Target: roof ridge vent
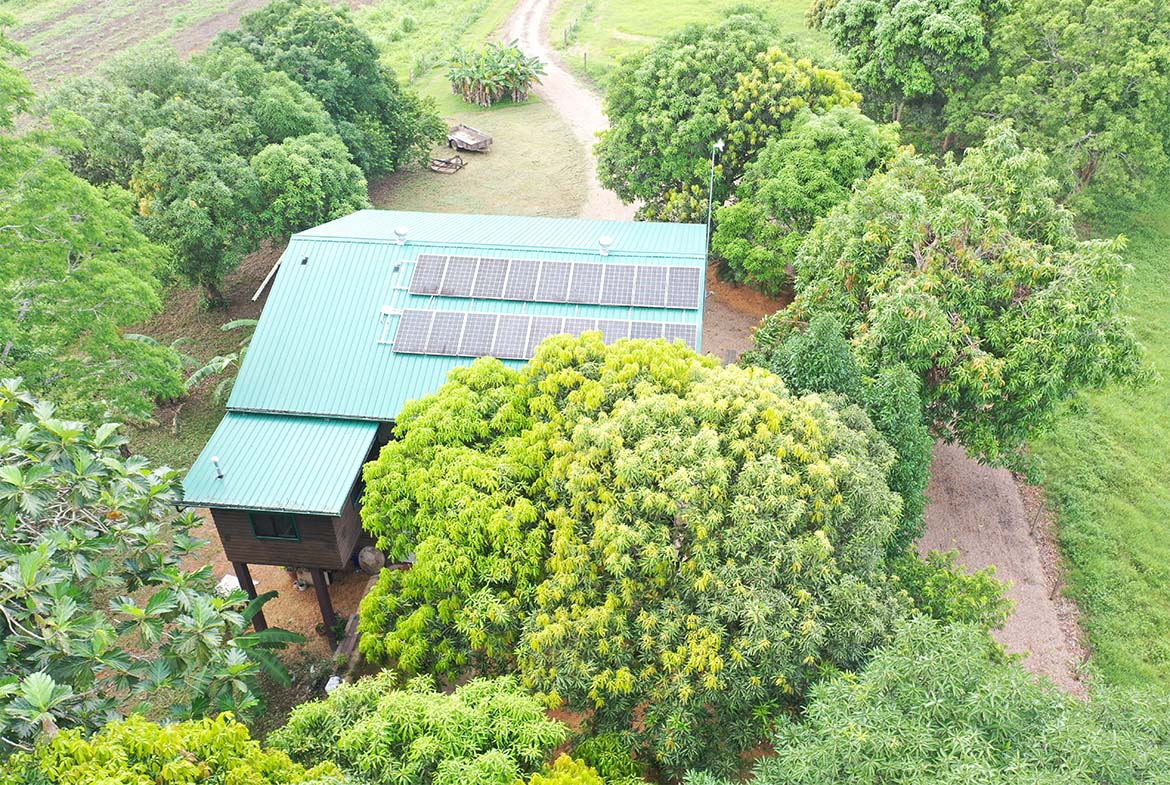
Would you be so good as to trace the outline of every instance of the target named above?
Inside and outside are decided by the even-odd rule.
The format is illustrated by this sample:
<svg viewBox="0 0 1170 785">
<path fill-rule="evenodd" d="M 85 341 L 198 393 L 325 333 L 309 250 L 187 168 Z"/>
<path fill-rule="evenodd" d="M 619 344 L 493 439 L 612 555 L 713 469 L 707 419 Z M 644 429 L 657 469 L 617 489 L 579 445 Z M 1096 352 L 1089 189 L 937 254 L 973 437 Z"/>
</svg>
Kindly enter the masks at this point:
<svg viewBox="0 0 1170 785">
<path fill-rule="evenodd" d="M 409 228 L 405 226 L 399 226 L 394 229 L 394 233 L 396 238 L 396 243 L 398 246 L 402 246 L 406 244 L 406 238 L 409 232 Z"/>
<path fill-rule="evenodd" d="M 614 243 L 614 238 L 608 235 L 604 235 L 599 238 L 598 242 L 600 251 L 600 255 L 604 257 L 609 255 L 610 250 Z"/>
</svg>

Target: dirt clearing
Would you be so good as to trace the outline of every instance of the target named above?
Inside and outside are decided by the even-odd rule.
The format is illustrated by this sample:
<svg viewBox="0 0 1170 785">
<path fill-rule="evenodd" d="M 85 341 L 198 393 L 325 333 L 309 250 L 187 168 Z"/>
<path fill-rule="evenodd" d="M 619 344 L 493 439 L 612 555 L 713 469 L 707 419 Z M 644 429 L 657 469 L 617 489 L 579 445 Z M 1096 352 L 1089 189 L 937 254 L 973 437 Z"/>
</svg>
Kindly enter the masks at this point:
<svg viewBox="0 0 1170 785">
<path fill-rule="evenodd" d="M 1087 656 L 1081 638 L 1076 605 L 1062 594 L 1059 552 L 1053 540 L 1041 493 L 1028 485 L 1023 495 L 1018 480 L 1008 470 L 988 468 L 968 458 L 960 447 L 938 444 L 935 449 L 926 513 L 928 528 L 919 545 L 920 551 L 958 549 L 960 562 L 972 570 L 995 564 L 998 578 L 1013 582 L 1007 596 L 1015 601 L 1015 609 L 1004 628 L 994 635 L 1011 652 L 1025 655 L 1022 664 L 1034 673 L 1046 675 L 1066 690 L 1084 696 L 1087 687 L 1081 679 L 1081 666 Z"/>
</svg>

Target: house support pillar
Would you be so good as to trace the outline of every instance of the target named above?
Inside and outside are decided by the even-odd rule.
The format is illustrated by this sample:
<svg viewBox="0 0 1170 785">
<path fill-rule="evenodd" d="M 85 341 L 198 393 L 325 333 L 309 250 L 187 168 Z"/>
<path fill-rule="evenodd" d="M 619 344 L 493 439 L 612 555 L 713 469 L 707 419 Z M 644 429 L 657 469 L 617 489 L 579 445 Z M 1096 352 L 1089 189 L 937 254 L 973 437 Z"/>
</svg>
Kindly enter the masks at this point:
<svg viewBox="0 0 1170 785">
<path fill-rule="evenodd" d="M 247 563 L 243 562 L 232 562 L 236 576 L 241 586 L 250 599 L 256 599 L 257 593 L 254 582 L 250 573 Z M 265 631 L 268 627 L 262 608 L 252 618 L 254 629 L 258 632 Z"/>
<path fill-rule="evenodd" d="M 326 634 L 331 644 L 335 646 L 337 642 L 334 627 L 336 619 L 323 568 L 311 568 L 310 572 L 318 601 Z"/>
</svg>

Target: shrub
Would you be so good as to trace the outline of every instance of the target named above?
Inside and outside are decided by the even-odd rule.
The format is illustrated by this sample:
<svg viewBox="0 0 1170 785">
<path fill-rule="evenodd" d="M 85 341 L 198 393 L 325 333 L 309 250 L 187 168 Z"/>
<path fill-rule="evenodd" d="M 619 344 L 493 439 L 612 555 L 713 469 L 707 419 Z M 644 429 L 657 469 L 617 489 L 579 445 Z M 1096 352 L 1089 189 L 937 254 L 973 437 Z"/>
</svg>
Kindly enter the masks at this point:
<svg viewBox="0 0 1170 785">
<path fill-rule="evenodd" d="M 532 775 L 528 781 L 528 785 L 605 785 L 605 782 L 598 772 L 583 762 L 562 754 L 558 757 L 554 763 L 543 771 Z"/>
<path fill-rule="evenodd" d="M 251 737 L 247 728 L 226 714 L 213 719 L 160 725 L 136 716 L 110 724 L 88 738 L 76 730 L 63 731 L 31 753 L 17 756 L 0 776 L 1 785 L 146 785 L 322 785 L 344 785 L 333 763 L 321 763 L 307 770 L 280 751 L 264 751 Z"/>
<path fill-rule="evenodd" d="M 538 770 L 554 747 L 567 737 L 564 725 L 546 718 L 539 703 L 520 689 L 514 678 L 475 679 L 447 694 L 436 691 L 430 678 L 415 678 L 402 689 L 395 689 L 396 676 L 388 671 L 339 688 L 326 698 L 295 707 L 286 725 L 269 736 L 269 743 L 302 763 L 332 759 L 344 771 L 374 785 L 513 785 L 518 778 Z"/>
</svg>

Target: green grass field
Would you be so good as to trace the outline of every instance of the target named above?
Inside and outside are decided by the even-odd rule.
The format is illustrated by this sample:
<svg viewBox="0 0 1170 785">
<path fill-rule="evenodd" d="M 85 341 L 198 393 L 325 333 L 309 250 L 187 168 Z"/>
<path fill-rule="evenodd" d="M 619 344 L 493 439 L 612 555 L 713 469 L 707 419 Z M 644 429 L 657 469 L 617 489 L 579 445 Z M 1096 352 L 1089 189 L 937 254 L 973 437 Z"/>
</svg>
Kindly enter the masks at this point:
<svg viewBox="0 0 1170 785">
<path fill-rule="evenodd" d="M 677 0 L 667 3 L 656 0 L 559 0 L 550 21 L 550 36 L 572 70 L 579 76 L 587 76 L 595 85 L 602 86 L 606 76 L 621 56 L 632 53 L 689 24 L 718 21 L 732 8 L 745 5 L 741 0 Z M 821 32 L 809 30 L 803 22 L 809 0 L 762 0 L 751 5 L 766 12 L 786 35 L 792 36 L 798 47 L 820 59 L 830 59 L 833 51 L 827 39 Z"/>
<path fill-rule="evenodd" d="M 1137 685 L 1155 682 L 1170 688 L 1170 384 L 1170 220 L 1170 191 L 1133 215 L 1115 217 L 1100 228 L 1102 233 L 1123 233 L 1129 238 L 1128 258 L 1134 269 L 1126 308 L 1161 378 L 1138 390 L 1112 389 L 1088 396 L 1063 418 L 1055 431 L 1038 440 L 1034 448 L 1044 474 L 1044 484 L 1058 516 L 1061 544 L 1070 564 L 1070 590 L 1081 607 L 1093 652 L 1092 666 L 1107 682 Z"/>
</svg>

